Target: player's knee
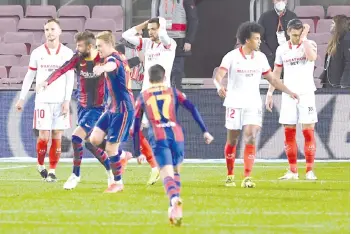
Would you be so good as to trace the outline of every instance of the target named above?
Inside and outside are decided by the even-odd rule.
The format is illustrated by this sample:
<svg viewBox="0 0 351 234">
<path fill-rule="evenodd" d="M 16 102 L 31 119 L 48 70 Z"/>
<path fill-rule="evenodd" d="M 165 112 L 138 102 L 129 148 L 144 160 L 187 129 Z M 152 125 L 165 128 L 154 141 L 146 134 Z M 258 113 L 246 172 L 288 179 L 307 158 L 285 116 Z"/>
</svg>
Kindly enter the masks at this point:
<svg viewBox="0 0 351 234">
<path fill-rule="evenodd" d="M 50 137 L 50 135 L 49 131 L 39 131 L 39 135 L 38 138 L 39 140 L 48 142 Z"/>
<path fill-rule="evenodd" d="M 92 145 L 97 146 L 101 144 L 101 140 L 97 137 L 93 135 L 92 134 L 89 138 L 89 141 Z"/>
<path fill-rule="evenodd" d="M 73 144 L 81 144 L 83 140 L 81 137 L 74 135 L 72 135 L 72 140 L 71 140 Z"/>
<path fill-rule="evenodd" d="M 255 144 L 256 142 L 256 134 L 251 133 L 246 135 L 245 134 L 244 140 L 245 144 Z"/>
<path fill-rule="evenodd" d="M 52 132 L 52 138 L 55 139 L 61 139 L 63 131 L 59 130 L 55 130 L 53 131 Z"/>
</svg>

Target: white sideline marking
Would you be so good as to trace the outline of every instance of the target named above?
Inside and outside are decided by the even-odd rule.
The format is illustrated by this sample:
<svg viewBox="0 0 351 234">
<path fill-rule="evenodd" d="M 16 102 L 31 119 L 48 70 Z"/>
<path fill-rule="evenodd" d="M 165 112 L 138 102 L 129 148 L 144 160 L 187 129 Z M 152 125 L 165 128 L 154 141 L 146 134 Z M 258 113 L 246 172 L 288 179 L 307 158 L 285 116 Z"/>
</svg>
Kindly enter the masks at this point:
<svg viewBox="0 0 351 234">
<path fill-rule="evenodd" d="M 193 215 L 217 215 L 221 214 L 228 215 L 265 215 L 269 216 L 284 215 L 317 215 L 338 216 L 342 216 L 349 217 L 350 213 L 344 212 L 316 212 L 310 211 L 312 212 L 296 211 L 287 212 L 275 211 L 256 211 L 258 212 L 246 211 L 235 210 L 231 211 L 188 211 L 184 211 L 186 216 Z M 61 211 L 55 210 L 0 210 L 0 214 L 19 214 L 17 213 L 26 214 L 36 214 L 40 213 L 51 214 L 57 214 L 61 213 L 68 214 L 118 214 L 138 215 L 161 214 L 163 215 L 167 212 L 164 210 L 124 210 L 104 211 L 98 212 L 100 211 L 84 210 L 85 211 L 79 210 L 65 210 Z"/>
<path fill-rule="evenodd" d="M 73 226 L 79 225 L 90 226 L 132 226 L 136 227 L 145 226 L 149 226 L 153 227 L 160 224 L 166 224 L 166 222 L 149 222 L 145 223 L 135 222 L 95 222 L 91 221 L 87 222 L 80 221 L 74 222 L 60 222 L 56 221 L 52 222 L 44 221 L 28 221 L 30 220 L 22 221 L 4 220 L 0 220 L 0 224 L 21 224 L 44 225 L 50 225 Z M 182 226 L 198 228 L 199 227 L 203 228 L 222 227 L 246 227 L 251 229 L 254 228 L 269 228 L 267 229 L 276 228 L 284 229 L 289 228 L 301 228 L 305 229 L 312 228 L 325 228 L 325 225 L 315 224 L 316 225 L 310 224 L 278 224 L 266 225 L 244 224 L 221 224 L 217 223 L 201 224 L 198 223 L 193 225 L 189 224 L 185 224 Z"/>
<path fill-rule="evenodd" d="M 24 166 L 13 166 L 0 168 L 0 170 L 8 170 L 13 169 L 26 168 L 31 166 L 26 166 L 22 165 Z"/>
<path fill-rule="evenodd" d="M 203 164 L 220 164 L 225 163 L 225 159 L 194 159 L 186 158 L 184 161 L 185 164 L 192 164 L 196 163 Z M 31 162 L 35 163 L 37 160 L 36 158 L 28 157 L 14 157 L 4 158 L 0 157 L 0 162 Z M 255 159 L 255 163 L 284 163 L 288 164 L 287 159 L 263 159 L 257 158 L 259 159 Z M 320 160 L 316 159 L 315 162 L 320 163 L 332 163 L 337 162 L 335 163 L 344 162 L 350 162 L 350 159 L 330 160 Z M 83 163 L 98 163 L 97 159 L 93 158 L 83 158 L 82 164 Z M 62 158 L 61 157 L 60 162 L 67 162 L 72 163 L 73 158 Z M 243 159 L 239 158 L 235 160 L 236 165 L 237 163 L 241 164 L 243 163 Z M 136 159 L 134 158 L 130 160 L 129 159 L 129 163 L 136 163 Z M 304 163 L 305 161 L 304 159 L 300 159 L 296 161 Z M 44 162 L 48 162 L 48 158 L 46 158 Z"/>
<path fill-rule="evenodd" d="M 277 180 L 279 179 L 273 180 L 255 180 L 254 178 L 254 182 L 262 182 L 281 183 L 312 183 L 316 184 L 335 183 L 345 183 L 349 184 L 350 182 L 351 181 L 343 180 L 315 180 L 317 181 L 309 180 L 303 180 L 305 179 L 297 180 Z M 0 181 L 30 181 L 35 182 L 43 181 L 43 179 L 25 179 L 27 178 L 22 179 L 2 178 L 0 178 Z M 210 180 L 193 179 L 189 179 L 187 178 L 183 181 L 190 182 L 207 182 Z M 99 183 L 103 181 L 101 180 L 82 180 L 82 182 L 87 183 Z M 135 178 L 140 178 L 140 176 L 126 176 L 126 178 L 130 179 Z M 219 183 L 222 183 L 222 180 L 218 180 Z M 125 185 L 128 186 L 128 184 Z"/>
</svg>

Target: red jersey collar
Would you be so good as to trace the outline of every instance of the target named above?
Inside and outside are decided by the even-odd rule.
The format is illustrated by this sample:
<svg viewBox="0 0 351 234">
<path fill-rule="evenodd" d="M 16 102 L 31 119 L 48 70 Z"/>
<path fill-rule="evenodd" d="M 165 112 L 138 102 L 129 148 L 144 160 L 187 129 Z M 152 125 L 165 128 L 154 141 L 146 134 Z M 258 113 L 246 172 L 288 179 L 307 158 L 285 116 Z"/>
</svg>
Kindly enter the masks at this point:
<svg viewBox="0 0 351 234">
<path fill-rule="evenodd" d="M 239 50 L 244 59 L 247 59 L 246 55 L 244 54 L 242 46 L 239 48 Z M 251 55 L 251 59 L 255 58 L 254 57 L 254 51 L 252 51 Z"/>
<path fill-rule="evenodd" d="M 48 47 L 47 43 L 44 44 L 46 50 L 49 55 L 51 55 L 50 49 Z M 56 56 L 59 52 L 61 47 L 61 43 L 60 42 L 56 51 Z"/>
</svg>

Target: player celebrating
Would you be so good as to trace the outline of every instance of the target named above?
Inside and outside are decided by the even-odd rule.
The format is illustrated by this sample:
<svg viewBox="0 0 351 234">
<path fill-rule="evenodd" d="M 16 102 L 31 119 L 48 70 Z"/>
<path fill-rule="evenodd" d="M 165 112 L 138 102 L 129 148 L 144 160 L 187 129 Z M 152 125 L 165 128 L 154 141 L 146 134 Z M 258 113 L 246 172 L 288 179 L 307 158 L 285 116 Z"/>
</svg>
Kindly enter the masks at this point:
<svg viewBox="0 0 351 234">
<path fill-rule="evenodd" d="M 120 57 L 114 48 L 115 44 L 115 39 L 111 32 L 104 31 L 96 36 L 96 43 L 100 57 L 104 58 L 106 63 L 103 65 L 98 65 L 94 67 L 93 71 L 95 75 L 100 75 L 106 73 L 105 77 L 108 90 L 109 103 L 107 109 L 99 119 L 90 136 L 90 142 L 96 146 L 100 145 L 107 135 L 106 152 L 110 159 L 111 168 L 114 175 L 114 183 L 111 184 L 105 192 L 108 193 L 114 193 L 122 191 L 124 187 L 122 180 L 122 171 L 121 158 L 122 150 L 119 149 L 119 144 L 127 140 L 129 135 L 129 130 L 133 121 L 134 110 L 133 95 L 130 89 L 131 84 L 130 75 L 130 70 L 127 63 L 122 61 Z"/>
<path fill-rule="evenodd" d="M 40 85 L 45 88 L 56 81 L 60 77 L 67 72 L 73 69 L 77 72 L 78 104 L 77 109 L 78 117 L 78 126 L 74 131 L 72 135 L 72 146 L 74 151 L 73 160 L 73 172 L 64 185 L 64 189 L 74 189 L 80 181 L 80 166 L 82 159 L 83 149 L 82 144 L 91 132 L 97 121 L 104 111 L 105 81 L 104 75 L 96 76 L 93 72 L 93 68 L 96 64 L 103 63 L 103 59 L 101 59 L 95 47 L 95 35 L 90 32 L 86 31 L 84 32 L 80 32 L 75 35 L 75 39 L 77 46 L 77 53 L 73 56 L 71 60 L 66 63 L 49 76 L 50 77 Z M 96 157 L 105 168 L 108 176 L 108 185 L 112 183 L 115 180 L 110 167 L 110 162 L 108 157 L 104 150 L 91 144 L 88 140 L 85 143 L 86 148 Z M 125 165 L 128 158 L 131 158 L 131 154 L 128 152 L 123 157 L 122 163 Z"/>
<path fill-rule="evenodd" d="M 38 170 L 42 177 L 48 182 L 53 182 L 57 181 L 55 170 L 61 154 L 61 141 L 63 130 L 70 128 L 69 109 L 69 103 L 71 98 L 74 82 L 74 72 L 70 71 L 65 75 L 64 79 L 61 79 L 45 91 L 37 93 L 35 99 L 35 105 L 33 127 L 39 130 L 39 136 L 37 142 L 37 150 Z M 61 33 L 59 22 L 55 19 L 49 19 L 44 27 L 46 43 L 40 46 L 33 51 L 30 57 L 29 68 L 23 82 L 20 98 L 15 106 L 19 110 L 23 110 L 24 101 L 35 77 L 37 85 L 46 80 L 49 75 L 72 57 L 73 53 L 70 49 L 59 42 L 59 37 Z M 47 146 L 51 132 L 52 139 L 51 146 L 49 153 L 50 168 L 49 173 L 45 168 L 44 161 L 47 150 Z"/>
<path fill-rule="evenodd" d="M 177 46 L 175 41 L 168 36 L 166 29 L 166 20 L 160 17 L 158 18 L 153 18 L 126 31 L 121 36 L 130 43 L 138 46 L 138 50 L 142 50 L 145 56 L 145 60 L 144 65 L 146 72 L 152 65 L 158 64 L 164 67 L 166 71 L 166 77 L 165 81 L 167 86 L 170 87 L 170 81 L 171 71 L 173 66 L 173 62 L 175 57 L 175 51 Z M 141 144 L 142 148 L 146 149 L 150 154 L 145 155 L 148 161 L 152 168 L 149 180 L 147 184 L 155 184 L 159 177 L 159 171 L 157 167 L 156 163 L 153 162 L 153 156 L 151 153 L 151 148 L 144 136 L 140 132 L 141 138 Z M 147 73 L 144 75 L 144 79 L 142 87 L 142 90 L 145 90 L 150 87 L 149 77 Z M 148 30 L 149 38 L 140 38 L 137 33 L 147 28 Z M 148 122 L 145 116 L 143 122 L 144 127 L 148 127 Z"/>
<path fill-rule="evenodd" d="M 283 94 L 282 97 L 281 109 L 279 122 L 284 125 L 285 133 L 285 150 L 290 167 L 286 174 L 278 179 L 298 179 L 297 164 L 297 155 L 298 151 L 295 137 L 296 135 L 296 123 L 302 124 L 303 134 L 305 139 L 306 177 L 307 180 L 316 180 L 317 178 L 312 172 L 316 149 L 314 134 L 314 124 L 318 122 L 316 109 L 314 92 L 316 89 L 313 76 L 315 61 L 317 57 L 317 46 L 315 42 L 311 41 L 306 38 L 310 28 L 308 24 L 303 25 L 300 19 L 294 19 L 289 22 L 287 27 L 291 40 L 279 46 L 276 52 L 276 56 L 274 73 L 276 77 L 280 77 L 284 66 L 284 84 L 290 89 L 298 94 L 301 102 L 297 103 L 290 99 L 287 95 Z M 266 106 L 267 110 L 272 111 L 273 103 L 272 95 L 275 89 L 273 85 L 270 85 L 266 98 Z"/>
<path fill-rule="evenodd" d="M 224 151 L 225 155 L 228 173 L 227 179 L 225 183 L 226 186 L 235 186 L 234 177 L 234 166 L 236 151 L 236 147 L 241 130 L 244 128 L 244 139 L 245 143 L 244 158 L 244 179 L 241 186 L 245 188 L 249 188 L 256 187 L 250 176 L 256 154 L 255 139 L 262 125 L 262 105 L 259 88 L 261 77 L 262 75 L 275 87 L 291 96 L 291 98 L 297 99 L 299 97 L 290 91 L 277 77 L 274 77 L 265 55 L 258 51 L 261 41 L 261 36 L 262 29 L 259 24 L 251 22 L 246 22 L 240 25 L 237 33 L 237 37 L 243 46 L 227 53 L 224 57 L 215 77 L 214 81 L 220 97 L 225 98 L 223 105 L 226 107 L 226 116 L 227 140 Z M 228 71 L 228 83 L 226 89 L 221 85 L 221 81 Z"/>
<path fill-rule="evenodd" d="M 175 88 L 170 88 L 166 86 L 164 82 L 165 76 L 165 69 L 160 65 L 154 65 L 148 70 L 151 87 L 142 92 L 138 98 L 136 106 L 134 129 L 134 144 L 135 154 L 139 157 L 136 159 L 140 162 L 142 159 L 139 148 L 139 134 L 141 120 L 144 110 L 151 124 L 149 131 L 153 147 L 153 151 L 157 162 L 160 168 L 160 172 L 166 192 L 169 198 L 170 206 L 168 211 L 170 222 L 178 226 L 181 225 L 182 217 L 182 201 L 180 197 L 180 190 L 181 186 L 180 177 L 180 167 L 184 157 L 184 138 L 182 128 L 176 118 L 176 111 L 180 104 L 192 113 L 193 117 L 200 127 L 204 134 L 205 141 L 208 145 L 214 139 L 209 133 L 199 113 L 193 104 L 181 93 Z"/>
</svg>

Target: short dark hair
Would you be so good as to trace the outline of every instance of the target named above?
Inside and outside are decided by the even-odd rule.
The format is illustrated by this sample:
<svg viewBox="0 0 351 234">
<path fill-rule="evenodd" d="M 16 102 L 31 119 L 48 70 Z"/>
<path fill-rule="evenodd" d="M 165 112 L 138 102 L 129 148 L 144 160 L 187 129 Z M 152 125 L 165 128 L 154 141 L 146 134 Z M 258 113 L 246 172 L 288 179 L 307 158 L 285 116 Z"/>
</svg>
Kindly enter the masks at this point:
<svg viewBox="0 0 351 234">
<path fill-rule="evenodd" d="M 164 78 L 165 74 L 165 70 L 161 65 L 157 64 L 155 65 L 154 65 L 148 70 L 150 83 L 155 83 L 162 82 Z"/>
<path fill-rule="evenodd" d="M 117 45 L 115 47 L 116 50 L 120 53 L 124 55 L 125 55 L 125 49 L 126 51 L 125 46 L 125 45 L 121 43 L 117 43 Z"/>
<path fill-rule="evenodd" d="M 54 22 L 55 23 L 60 27 L 60 23 L 59 20 L 55 18 L 50 18 L 52 19 L 48 19 L 45 24 L 46 26 L 46 24 Z"/>
<path fill-rule="evenodd" d="M 155 23 L 159 26 L 158 27 L 160 26 L 159 18 L 152 18 L 147 22 L 150 23 Z"/>
<path fill-rule="evenodd" d="M 240 44 L 244 45 L 246 42 L 246 40 L 250 39 L 253 32 L 254 33 L 258 33 L 262 34 L 263 30 L 262 26 L 257 23 L 248 21 L 243 23 L 239 26 L 237 33 L 237 39 L 239 40 Z"/>
<path fill-rule="evenodd" d="M 288 22 L 287 29 L 290 30 L 292 29 L 299 30 L 303 28 L 303 23 L 300 19 L 294 18 L 296 19 L 293 19 Z"/>
<path fill-rule="evenodd" d="M 75 41 L 77 42 L 81 41 L 85 41 L 87 43 L 85 44 L 90 44 L 94 45 L 95 43 L 95 36 L 92 32 L 88 31 L 83 31 L 85 32 L 79 32 L 75 34 Z"/>
</svg>

